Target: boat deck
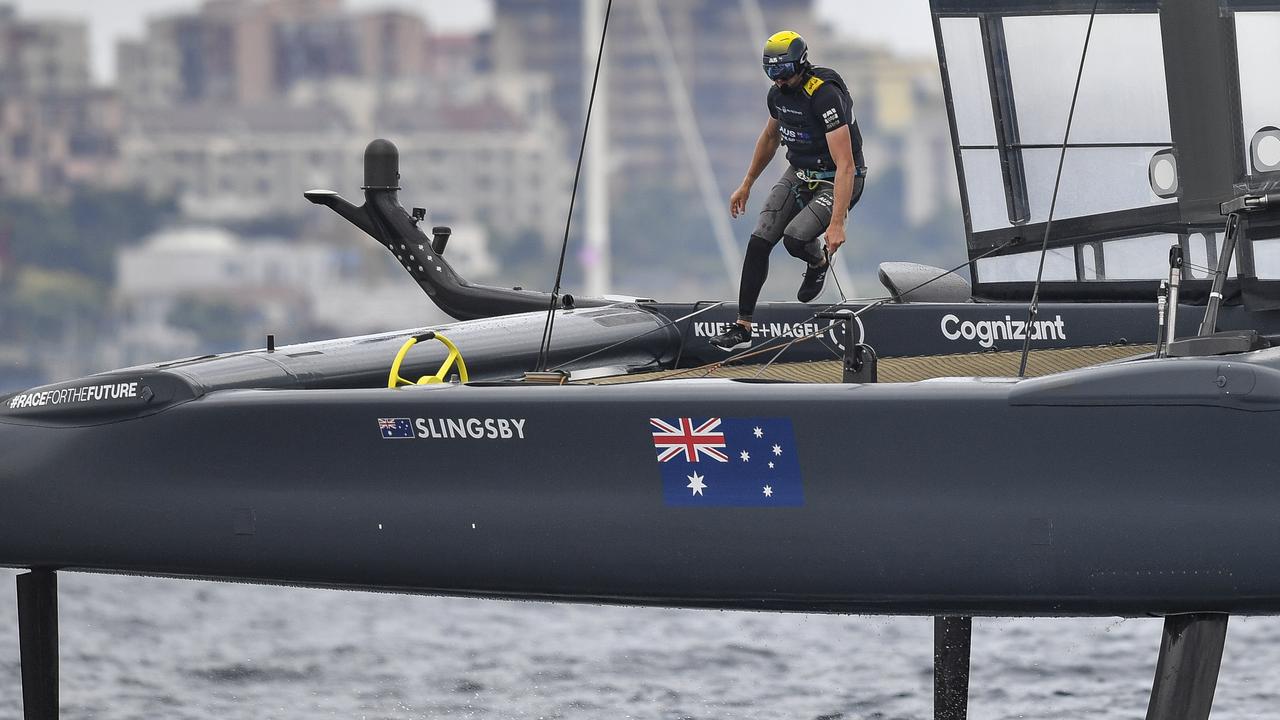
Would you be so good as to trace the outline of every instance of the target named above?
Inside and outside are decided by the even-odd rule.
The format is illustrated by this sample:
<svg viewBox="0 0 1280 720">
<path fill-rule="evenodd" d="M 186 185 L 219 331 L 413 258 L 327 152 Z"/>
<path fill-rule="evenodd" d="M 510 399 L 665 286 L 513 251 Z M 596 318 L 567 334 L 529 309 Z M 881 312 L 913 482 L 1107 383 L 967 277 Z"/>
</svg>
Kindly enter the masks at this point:
<svg viewBox="0 0 1280 720">
<path fill-rule="evenodd" d="M 911 382 L 942 377 L 1011 377 L 1017 375 L 1021 353 L 1014 351 L 879 359 L 877 379 L 881 382 Z M 776 363 L 767 367 L 758 364 L 746 365 L 712 365 L 696 368 L 596 378 L 584 382 L 592 384 L 611 384 L 682 378 L 754 378 L 780 381 L 818 383 L 837 383 L 842 381 L 842 361 L 833 359 L 828 361 Z M 1154 345 L 1111 345 L 1097 347 L 1033 350 L 1028 358 L 1027 377 L 1043 376 L 1077 368 L 1119 360 L 1154 351 Z"/>
</svg>

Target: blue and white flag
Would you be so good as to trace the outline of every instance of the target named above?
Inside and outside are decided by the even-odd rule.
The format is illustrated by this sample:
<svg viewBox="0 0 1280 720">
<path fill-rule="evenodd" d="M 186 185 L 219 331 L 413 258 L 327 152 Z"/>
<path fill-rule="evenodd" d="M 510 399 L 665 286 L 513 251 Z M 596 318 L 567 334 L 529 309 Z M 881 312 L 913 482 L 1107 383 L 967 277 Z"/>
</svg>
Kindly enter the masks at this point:
<svg viewBox="0 0 1280 720">
<path fill-rule="evenodd" d="M 664 501 L 670 506 L 764 507 L 803 505 L 802 477 L 791 421 L 787 418 L 650 418 L 651 430 L 662 478 Z"/>
</svg>

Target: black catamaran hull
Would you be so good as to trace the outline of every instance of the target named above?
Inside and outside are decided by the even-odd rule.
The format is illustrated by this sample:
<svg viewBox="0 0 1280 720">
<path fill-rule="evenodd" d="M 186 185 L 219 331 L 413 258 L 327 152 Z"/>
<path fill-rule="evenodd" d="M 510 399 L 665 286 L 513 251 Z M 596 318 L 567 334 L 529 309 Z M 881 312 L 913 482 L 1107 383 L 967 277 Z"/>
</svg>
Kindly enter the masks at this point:
<svg viewBox="0 0 1280 720">
<path fill-rule="evenodd" d="M 986 615 L 1132 615 L 1207 612 L 1244 614 L 1280 612 L 1280 524 L 1275 459 L 1259 453 L 1280 431 L 1280 377 L 1273 351 L 1262 351 L 1266 364 L 1194 359 L 1134 363 L 1015 383 L 966 381 L 888 385 L 796 386 L 694 381 L 635 387 L 438 386 L 402 391 L 220 391 L 142 416 L 90 424 L 7 413 L 0 423 L 0 566 L 92 570 L 429 593 L 746 609 Z M 703 492 L 664 480 L 651 419 L 757 419 L 779 435 L 778 450 L 744 460 L 730 445 L 728 464 L 706 458 L 676 468 L 708 476 Z M 750 467 L 794 452 L 801 501 L 774 508 L 763 495 L 740 507 L 721 504 L 716 483 L 753 482 Z M 1194 428 L 1214 426 L 1216 443 L 1208 448 Z M 1118 386 L 1130 389 L 1124 404 L 1107 400 Z"/>
</svg>

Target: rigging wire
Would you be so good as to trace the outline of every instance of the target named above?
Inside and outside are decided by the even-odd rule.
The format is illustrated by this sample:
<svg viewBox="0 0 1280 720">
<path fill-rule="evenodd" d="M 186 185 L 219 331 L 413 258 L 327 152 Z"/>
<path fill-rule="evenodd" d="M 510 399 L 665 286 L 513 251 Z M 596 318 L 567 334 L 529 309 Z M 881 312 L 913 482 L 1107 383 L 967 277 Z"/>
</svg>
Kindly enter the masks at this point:
<svg viewBox="0 0 1280 720">
<path fill-rule="evenodd" d="M 846 294 L 839 280 L 838 273 L 835 272 L 835 268 L 832 264 L 834 261 L 834 255 L 828 257 L 828 271 L 830 272 L 835 283 L 840 297 L 840 304 L 846 304 L 848 299 Z"/>
<path fill-rule="evenodd" d="M 1010 240 L 975 257 L 949 270 L 943 272 L 898 294 L 897 298 L 904 298 L 923 287 L 963 268 L 978 260 L 998 252 L 1011 245 L 1015 242 Z M 842 318 L 808 335 L 797 337 L 786 343 L 753 377 L 758 378 L 788 350 L 797 343 L 818 337 L 846 320 Z M 851 318 L 858 318 L 874 309 L 892 302 L 896 297 L 890 296 L 885 298 L 874 298 L 862 308 L 850 314 Z M 830 305 L 809 317 L 810 320 L 838 305 Z"/>
<path fill-rule="evenodd" d="M 1018 378 L 1025 377 L 1026 367 L 1028 363 L 1033 324 L 1038 313 L 1039 296 L 1048 244 L 1058 196 L 1066 152 L 1091 35 L 1097 10 L 1100 0 L 1094 0 L 1089 19 L 1065 130 L 1049 212 L 1045 226 L 1036 280 L 1031 301 L 1028 310 L 1027 330 L 1024 334 L 1024 338 L 1019 367 Z"/>
<path fill-rule="evenodd" d="M 558 301 L 575 201 L 580 179 L 590 125 L 591 115 L 602 65 L 605 43 L 613 0 L 609 0 L 606 6 L 590 96 L 588 102 L 579 156 L 577 162 L 563 240 L 554 284 L 551 295 L 537 362 L 535 370 L 542 371 L 549 360 L 556 305 Z"/>
<path fill-rule="evenodd" d="M 838 320 L 808 335 L 797 337 L 788 342 L 753 375 L 753 379 L 758 378 L 771 366 L 789 349 L 800 341 L 817 338 L 844 320 Z M 838 304 L 828 306 L 828 308 L 845 305 L 849 302 L 837 275 L 833 272 L 832 276 L 841 298 Z M 871 308 L 880 306 L 886 302 L 882 299 L 872 299 L 872 301 L 856 312 L 851 314 L 850 317 L 856 318 Z M 805 322 L 816 318 L 822 312 L 811 315 Z M 833 260 L 830 256 L 828 260 L 829 265 Z M 833 266 L 829 269 L 834 271 Z"/>
</svg>

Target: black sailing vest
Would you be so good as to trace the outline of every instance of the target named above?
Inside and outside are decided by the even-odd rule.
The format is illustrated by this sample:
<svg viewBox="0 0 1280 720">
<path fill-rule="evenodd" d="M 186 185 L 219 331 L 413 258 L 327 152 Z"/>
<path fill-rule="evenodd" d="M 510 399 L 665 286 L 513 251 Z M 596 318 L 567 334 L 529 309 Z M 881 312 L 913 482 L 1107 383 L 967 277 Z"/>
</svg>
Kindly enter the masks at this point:
<svg viewBox="0 0 1280 720">
<path fill-rule="evenodd" d="M 862 149 L 862 139 L 852 107 L 852 99 L 842 78 L 832 69 L 814 66 L 806 75 L 798 88 L 784 90 L 775 86 L 770 89 L 767 101 L 772 115 L 778 120 L 781 140 L 787 147 L 787 159 L 794 167 L 812 170 L 835 170 L 835 164 L 828 147 L 826 138 L 832 113 L 836 114 L 841 122 L 835 123 L 835 128 L 842 124 L 849 124 L 852 149 L 855 165 L 860 168 L 865 166 Z"/>
</svg>

